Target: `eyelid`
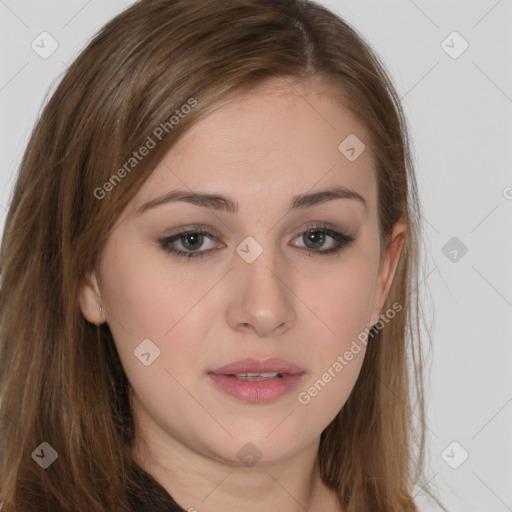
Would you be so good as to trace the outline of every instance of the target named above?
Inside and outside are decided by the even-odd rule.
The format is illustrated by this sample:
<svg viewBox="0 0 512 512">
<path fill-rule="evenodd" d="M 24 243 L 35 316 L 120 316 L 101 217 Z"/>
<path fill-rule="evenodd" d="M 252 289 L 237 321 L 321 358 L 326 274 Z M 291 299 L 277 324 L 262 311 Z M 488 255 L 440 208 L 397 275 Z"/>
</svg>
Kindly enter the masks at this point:
<svg viewBox="0 0 512 512">
<path fill-rule="evenodd" d="M 315 230 L 329 230 L 339 232 L 348 236 L 349 236 L 344 229 L 342 229 L 328 222 L 320 221 L 313 221 L 301 226 L 293 235 L 293 239 L 307 231 Z"/>
<path fill-rule="evenodd" d="M 215 236 L 217 240 L 222 237 L 219 231 L 211 226 L 202 225 L 198 224 L 190 224 L 192 225 L 187 225 L 183 227 L 174 228 L 171 233 L 165 234 L 163 238 L 169 238 L 176 235 L 181 235 L 189 233 L 208 232 Z"/>
<path fill-rule="evenodd" d="M 198 224 L 192 224 L 181 227 L 175 228 L 170 233 L 165 235 L 162 239 L 168 239 L 176 235 L 185 235 L 189 233 L 193 233 L 208 232 L 213 235 L 216 241 L 219 241 L 222 237 L 219 231 L 211 226 L 209 226 Z M 340 232 L 350 238 L 350 235 L 343 229 L 341 229 L 328 222 L 322 221 L 311 221 L 302 226 L 295 231 L 292 240 L 296 238 L 305 232 L 316 229 L 332 230 L 333 231 Z"/>
</svg>

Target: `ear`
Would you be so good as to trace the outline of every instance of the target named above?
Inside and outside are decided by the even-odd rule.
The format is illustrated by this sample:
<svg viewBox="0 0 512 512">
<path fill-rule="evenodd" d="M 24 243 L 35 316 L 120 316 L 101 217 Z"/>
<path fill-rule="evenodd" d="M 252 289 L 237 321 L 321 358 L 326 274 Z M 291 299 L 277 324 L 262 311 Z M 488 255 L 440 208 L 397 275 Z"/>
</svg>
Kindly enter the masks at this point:
<svg viewBox="0 0 512 512">
<path fill-rule="evenodd" d="M 381 257 L 372 300 L 372 305 L 370 309 L 370 326 L 374 325 L 378 321 L 395 275 L 405 239 L 405 235 L 407 227 L 405 221 L 399 220 L 394 226 L 390 236 L 388 248 L 384 251 Z"/>
<path fill-rule="evenodd" d="M 95 272 L 92 272 L 84 279 L 80 287 L 79 296 L 79 303 L 84 317 L 90 322 L 98 325 L 105 322 L 105 309 L 102 300 Z M 103 309 L 99 309 L 101 305 Z"/>
</svg>

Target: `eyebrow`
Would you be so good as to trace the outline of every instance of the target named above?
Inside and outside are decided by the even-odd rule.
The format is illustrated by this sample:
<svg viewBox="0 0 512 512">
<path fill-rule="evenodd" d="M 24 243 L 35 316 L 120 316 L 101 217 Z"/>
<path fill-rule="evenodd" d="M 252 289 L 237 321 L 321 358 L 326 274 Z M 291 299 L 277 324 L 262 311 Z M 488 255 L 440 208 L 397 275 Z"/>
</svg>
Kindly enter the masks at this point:
<svg viewBox="0 0 512 512">
<path fill-rule="evenodd" d="M 231 213 L 238 213 L 239 209 L 238 202 L 225 195 L 175 190 L 158 197 L 142 205 L 137 212 L 138 216 L 158 206 L 169 203 L 183 201 L 199 206 Z M 366 210 L 367 206 L 365 199 L 357 192 L 344 186 L 337 186 L 328 189 L 296 195 L 292 199 L 289 206 L 288 211 L 307 208 L 333 200 L 338 199 L 351 199 L 356 200 L 362 204 Z"/>
</svg>

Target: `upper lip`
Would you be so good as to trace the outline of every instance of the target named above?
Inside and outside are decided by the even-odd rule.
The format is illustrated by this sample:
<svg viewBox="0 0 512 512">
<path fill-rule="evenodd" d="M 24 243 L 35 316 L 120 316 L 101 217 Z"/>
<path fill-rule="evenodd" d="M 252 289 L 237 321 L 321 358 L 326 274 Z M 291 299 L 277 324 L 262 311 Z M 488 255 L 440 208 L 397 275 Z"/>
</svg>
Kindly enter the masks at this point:
<svg viewBox="0 0 512 512">
<path fill-rule="evenodd" d="M 300 374 L 304 372 L 304 370 L 298 366 L 286 360 L 278 358 L 270 358 L 265 360 L 249 359 L 245 359 L 233 362 L 221 367 L 214 369 L 210 373 L 221 375 L 231 375 L 247 373 L 272 373 L 274 372 L 290 374 Z"/>
</svg>

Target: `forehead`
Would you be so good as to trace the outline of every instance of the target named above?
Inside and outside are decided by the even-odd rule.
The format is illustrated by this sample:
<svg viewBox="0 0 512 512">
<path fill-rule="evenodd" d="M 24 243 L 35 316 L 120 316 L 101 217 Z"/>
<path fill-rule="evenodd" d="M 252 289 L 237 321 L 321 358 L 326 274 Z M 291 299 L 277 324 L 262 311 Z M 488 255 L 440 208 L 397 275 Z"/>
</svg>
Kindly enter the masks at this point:
<svg viewBox="0 0 512 512">
<path fill-rule="evenodd" d="M 312 189 L 339 184 L 356 189 L 367 196 L 367 200 L 371 202 L 375 193 L 374 161 L 370 151 L 367 131 L 362 123 L 336 99 L 336 92 L 330 87 L 319 83 L 305 84 L 282 79 L 274 79 L 246 93 L 234 96 L 193 125 L 169 151 L 139 192 L 135 204 L 139 204 L 157 193 L 176 188 L 207 192 L 218 192 L 235 197 L 241 202 L 254 201 L 255 193 L 276 191 L 276 202 L 280 196 L 283 202 L 293 195 Z"/>
</svg>

